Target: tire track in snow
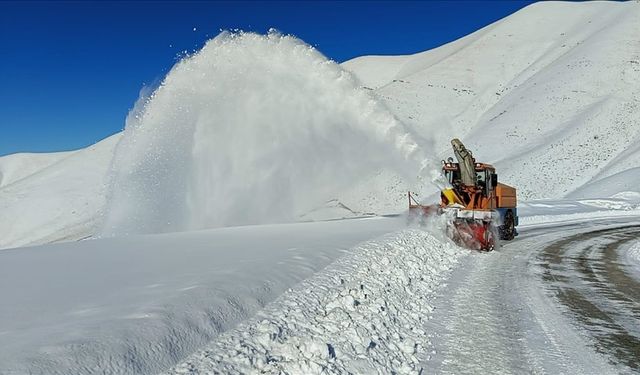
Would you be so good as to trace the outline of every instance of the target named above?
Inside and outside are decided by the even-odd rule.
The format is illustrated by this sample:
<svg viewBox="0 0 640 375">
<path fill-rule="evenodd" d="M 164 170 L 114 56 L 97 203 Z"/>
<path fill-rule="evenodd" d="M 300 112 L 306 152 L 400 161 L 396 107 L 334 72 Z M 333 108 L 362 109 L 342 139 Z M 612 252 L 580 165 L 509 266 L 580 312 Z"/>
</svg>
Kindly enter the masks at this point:
<svg viewBox="0 0 640 375">
<path fill-rule="evenodd" d="M 600 352 L 609 355 L 613 363 L 625 365 L 636 371 L 640 369 L 640 284 L 626 273 L 618 258 L 618 249 L 635 240 L 640 233 L 638 225 L 605 229 L 585 234 L 577 234 L 557 243 L 549 245 L 541 255 L 542 259 L 551 257 L 559 260 L 554 267 L 549 267 L 544 271 L 547 278 L 555 281 L 551 286 L 558 299 L 577 319 L 581 326 L 593 336 L 595 349 Z"/>
<path fill-rule="evenodd" d="M 448 374 L 471 373 L 525 373 L 527 369 L 513 360 L 513 358 L 522 358 L 526 355 L 519 341 L 520 329 L 514 320 L 509 317 L 517 313 L 518 307 L 500 298 L 499 294 L 503 293 L 505 284 L 497 283 L 492 274 L 488 270 L 495 257 L 503 255 L 495 252 L 490 254 L 478 254 L 470 261 L 473 265 L 464 286 L 457 289 L 450 307 L 444 310 L 453 318 L 445 324 L 445 337 L 449 345 L 446 355 L 442 361 L 439 373 Z"/>
<path fill-rule="evenodd" d="M 629 370 L 619 366 L 615 367 L 608 363 L 606 357 L 596 354 L 592 346 L 592 338 L 579 327 L 575 327 L 574 317 L 567 314 L 549 288 L 552 283 L 576 284 L 575 275 L 560 270 L 565 259 L 562 253 L 544 251 L 555 244 L 571 249 L 584 242 L 585 238 L 597 240 L 604 233 L 586 234 L 593 231 L 594 222 L 583 224 L 545 228 L 525 228 L 518 240 L 503 246 L 501 250 L 486 254 L 475 254 L 453 273 L 451 287 L 443 290 L 441 297 L 436 301 L 437 312 L 427 329 L 441 334 L 433 339 L 434 355 L 424 366 L 436 367 L 434 373 L 488 373 L 501 374 L 524 373 L 544 374 L 569 373 L 585 373 L 611 374 Z M 579 249 L 589 252 L 594 244 L 590 239 Z M 546 272 L 550 269 L 554 270 L 553 279 Z M 612 220 L 599 223 L 611 226 Z"/>
</svg>

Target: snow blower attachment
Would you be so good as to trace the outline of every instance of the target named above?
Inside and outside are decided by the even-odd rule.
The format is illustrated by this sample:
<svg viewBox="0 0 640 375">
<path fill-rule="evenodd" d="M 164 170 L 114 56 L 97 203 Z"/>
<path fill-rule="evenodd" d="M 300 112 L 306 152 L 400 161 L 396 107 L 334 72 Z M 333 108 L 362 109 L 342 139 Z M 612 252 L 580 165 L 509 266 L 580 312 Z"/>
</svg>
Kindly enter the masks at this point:
<svg viewBox="0 0 640 375">
<path fill-rule="evenodd" d="M 516 189 L 498 182 L 497 175 L 492 165 L 476 162 L 471 153 L 462 143 L 459 139 L 453 139 L 451 143 L 458 163 L 453 162 L 453 157 L 442 161 L 442 171 L 451 187 L 441 190 L 441 203 L 432 205 L 423 205 L 418 202 L 411 192 L 408 193 L 409 205 L 409 214 L 411 218 L 439 215 L 445 215 L 447 220 L 447 235 L 459 245 L 467 248 L 476 250 L 489 251 L 495 248 L 497 236 L 502 240 L 511 240 L 518 234 L 515 228 L 518 224 Z"/>
</svg>

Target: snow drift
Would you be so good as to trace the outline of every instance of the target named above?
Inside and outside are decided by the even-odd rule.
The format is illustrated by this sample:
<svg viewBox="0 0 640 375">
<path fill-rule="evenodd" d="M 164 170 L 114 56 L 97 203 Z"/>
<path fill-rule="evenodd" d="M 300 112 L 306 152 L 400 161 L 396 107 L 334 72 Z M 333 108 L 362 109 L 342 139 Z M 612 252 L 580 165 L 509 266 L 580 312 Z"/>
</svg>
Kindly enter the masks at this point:
<svg viewBox="0 0 640 375">
<path fill-rule="evenodd" d="M 433 348 L 429 333 L 425 329 L 425 323 L 431 318 L 436 294 L 459 260 L 469 253 L 436 236 L 418 229 L 406 229 L 358 245 L 342 258 L 285 293 L 251 319 L 218 336 L 206 347 L 190 356 L 165 373 L 170 374 L 251 374 L 255 373 L 282 374 L 370 374 L 381 373 L 420 374 L 429 371 L 422 362 Z"/>
<path fill-rule="evenodd" d="M 105 222 L 105 234 L 151 233 L 248 224 L 292 221 L 366 178 L 387 169 L 410 179 L 426 166 L 427 160 L 423 139 L 419 139 L 364 90 L 358 88 L 355 80 L 338 65 L 298 39 L 271 31 L 268 35 L 224 32 L 206 44 L 202 50 L 178 63 L 167 76 L 161 85 L 128 120 L 122 141 L 117 147 L 112 167 L 112 185 Z"/>
<path fill-rule="evenodd" d="M 351 220 L 219 228 L 195 232 L 121 237 L 6 250 L 0 252 L 0 374 L 65 375 L 74 374 L 149 375 L 163 371 L 194 352 L 214 338 L 252 316 L 283 293 L 346 255 L 359 251 L 358 243 L 404 228 L 404 221 L 397 218 L 364 218 Z"/>
</svg>

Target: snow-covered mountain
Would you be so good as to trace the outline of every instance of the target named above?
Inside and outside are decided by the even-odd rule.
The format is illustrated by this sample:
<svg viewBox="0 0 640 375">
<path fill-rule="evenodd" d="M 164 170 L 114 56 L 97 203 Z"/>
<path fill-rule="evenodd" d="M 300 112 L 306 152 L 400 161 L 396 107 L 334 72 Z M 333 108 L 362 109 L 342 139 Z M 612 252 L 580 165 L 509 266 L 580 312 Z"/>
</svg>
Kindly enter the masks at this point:
<svg viewBox="0 0 640 375">
<path fill-rule="evenodd" d="M 105 204 L 106 187 L 108 171 L 115 147 L 120 137 L 119 133 L 84 149 L 72 152 L 32 155 L 15 154 L 0 158 L 0 175 L 13 176 L 29 171 L 28 175 L 21 178 L 14 177 L 0 188 L 0 248 L 39 244 L 69 240 L 77 240 L 93 235 L 98 227 Z M 24 170 L 20 165 L 32 160 Z"/>
<path fill-rule="evenodd" d="M 610 196 L 626 190 L 637 190 L 640 179 L 640 71 L 640 5 L 636 2 L 615 3 L 607 2 L 570 3 L 560 2 L 541 2 L 529 6 L 514 14 L 461 39 L 436 49 L 408 56 L 366 56 L 346 62 L 343 66 L 354 73 L 385 102 L 401 120 L 420 133 L 433 139 L 442 157 L 450 153 L 449 139 L 459 136 L 479 160 L 495 163 L 502 180 L 518 187 L 520 197 L 526 199 L 598 196 Z"/>
<path fill-rule="evenodd" d="M 13 183 L 30 176 L 73 154 L 73 152 L 58 152 L 56 153 L 19 153 L 6 156 L 0 158 L 0 188 Z"/>
<path fill-rule="evenodd" d="M 420 172 L 419 153 L 433 165 L 450 153 L 449 139 L 460 137 L 479 160 L 496 164 L 501 181 L 518 187 L 521 199 L 607 197 L 640 190 L 640 30 L 640 5 L 636 2 L 617 3 L 603 2 L 577 3 L 545 2 L 531 5 L 466 37 L 436 49 L 409 56 L 364 56 L 341 64 L 361 81 L 362 89 L 335 65 L 294 38 L 280 36 L 226 35 L 212 41 L 200 52 L 176 65 L 156 94 L 140 101 L 146 106 L 133 112 L 123 138 L 118 134 L 81 151 L 41 155 L 10 155 L 0 159 L 0 248 L 84 238 L 101 232 L 105 216 L 117 227 L 132 226 L 131 217 L 159 225 L 142 231 L 184 230 L 213 226 L 349 216 L 355 214 L 401 212 L 405 209 L 404 191 L 424 188 L 424 196 L 434 192 L 428 171 L 423 171 L 423 182 L 418 187 L 408 174 Z M 169 219 L 159 205 L 171 206 Z M 119 187 L 115 191 L 106 185 L 115 180 Z M 223 65 L 228 57 L 236 63 Z M 420 153 L 410 150 L 417 143 Z M 135 203 L 141 209 L 129 211 Z"/>
</svg>

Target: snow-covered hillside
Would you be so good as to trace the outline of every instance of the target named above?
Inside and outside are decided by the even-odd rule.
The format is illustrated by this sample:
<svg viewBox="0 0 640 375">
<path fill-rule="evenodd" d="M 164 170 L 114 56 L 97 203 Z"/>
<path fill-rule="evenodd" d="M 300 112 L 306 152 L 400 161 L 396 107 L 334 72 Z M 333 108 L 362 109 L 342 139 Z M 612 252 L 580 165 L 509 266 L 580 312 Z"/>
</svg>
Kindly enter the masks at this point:
<svg viewBox="0 0 640 375">
<path fill-rule="evenodd" d="M 59 152 L 57 153 L 22 153 L 10 155 L 0 158 L 0 188 L 32 175 L 56 163 L 73 154 L 73 152 Z"/>
<path fill-rule="evenodd" d="M 264 37 L 248 34 L 224 35 L 209 43 L 201 52 L 177 64 L 158 91 L 133 112 L 114 162 L 113 175 L 107 175 L 119 135 L 77 153 L 40 155 L 33 168 L 23 168 L 27 155 L 0 157 L 0 208 L 5 213 L 0 219 L 0 248 L 95 236 L 107 212 L 108 233 L 149 232 L 253 223 L 304 220 L 404 211 L 404 191 L 424 189 L 424 196 L 437 192 L 429 183 L 430 171 L 424 169 L 421 182 L 412 181 L 424 161 L 436 166 L 438 159 L 450 155 L 449 139 L 459 136 L 480 160 L 496 164 L 501 181 L 518 187 L 520 199 L 608 197 L 640 189 L 640 161 L 640 5 L 636 3 L 575 3 L 539 2 L 451 44 L 411 56 L 366 56 L 341 64 L 363 81 L 360 91 L 338 67 L 301 42 L 274 34 Z M 208 85 L 204 77 L 212 77 L 217 86 Z M 220 55 L 236 62 L 226 66 Z M 250 115 L 258 103 L 260 116 Z M 104 187 L 111 180 L 114 188 Z"/>
<path fill-rule="evenodd" d="M 27 176 L 0 188 L 0 248 L 12 247 L 81 239 L 95 234 L 100 226 L 106 191 L 108 171 L 115 146 L 121 136 L 117 134 L 85 149 L 69 153 L 41 154 L 36 157 L 40 165 L 48 165 Z M 0 163 L 26 160 L 28 156 L 18 154 L 0 158 Z M 15 165 L 5 167 L 7 170 L 15 169 Z"/>
<path fill-rule="evenodd" d="M 518 187 L 520 196 L 525 199 L 597 196 L 609 196 L 627 190 L 638 190 L 640 174 L 636 168 L 640 163 L 640 22 L 640 4 L 636 2 L 617 3 L 605 2 L 574 3 L 540 2 L 527 7 L 512 15 L 459 40 L 434 50 L 404 57 L 361 57 L 342 64 L 353 72 L 385 102 L 401 120 L 423 135 L 433 137 L 441 156 L 449 154 L 449 139 L 455 136 L 462 139 L 478 159 L 495 164 L 502 180 Z"/>
</svg>

